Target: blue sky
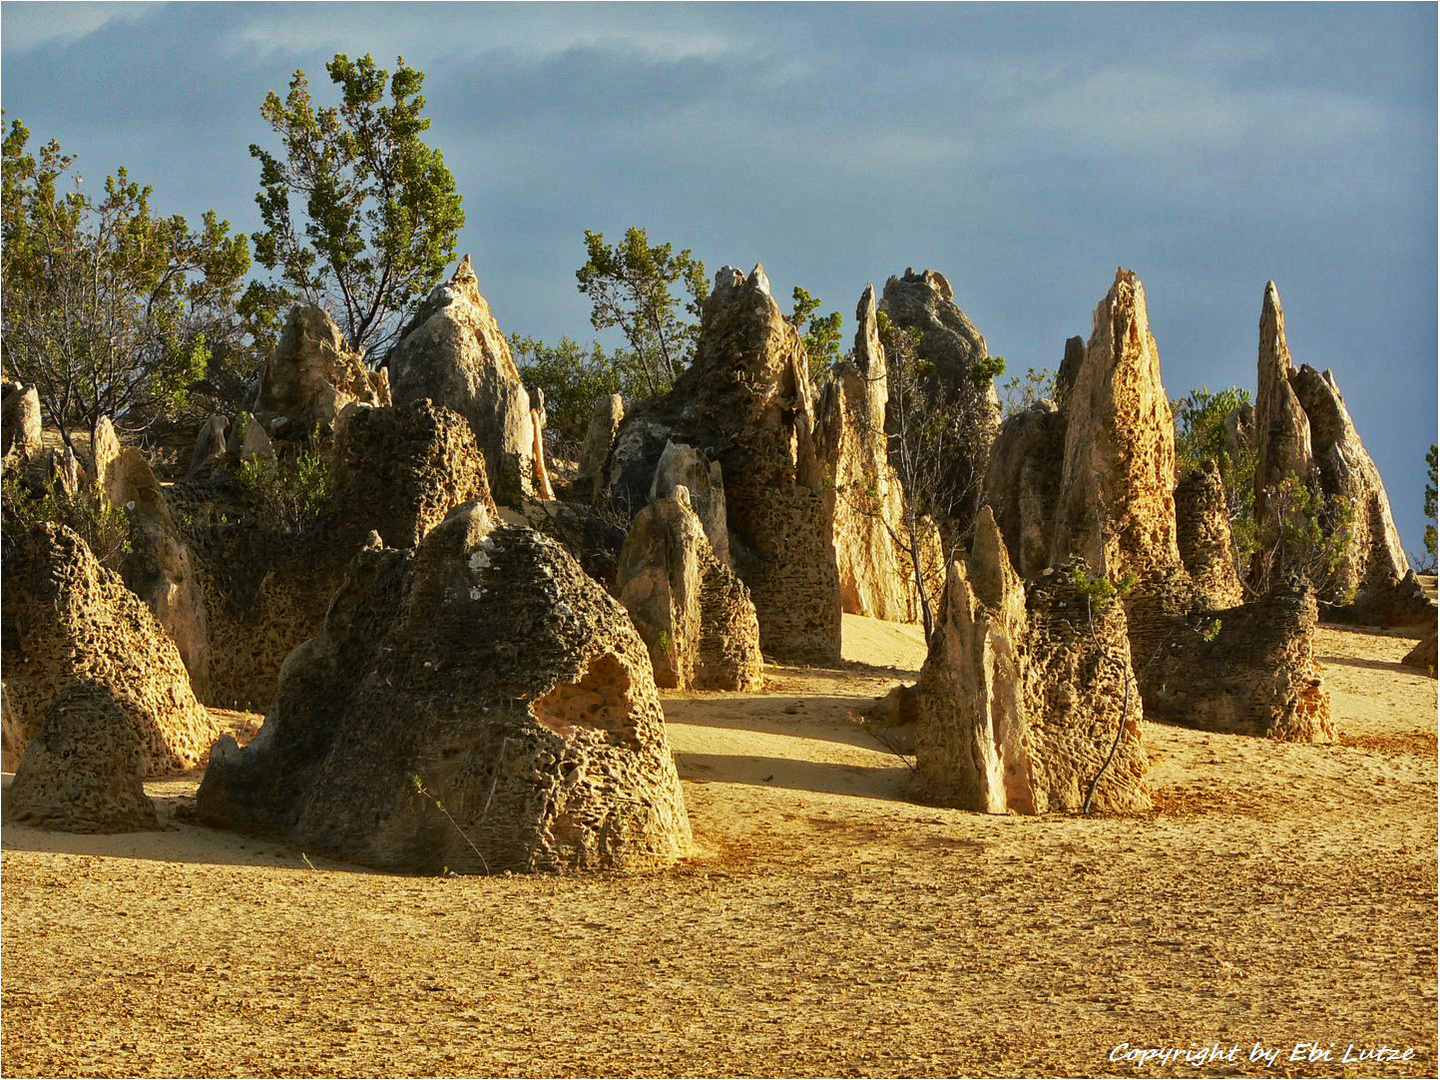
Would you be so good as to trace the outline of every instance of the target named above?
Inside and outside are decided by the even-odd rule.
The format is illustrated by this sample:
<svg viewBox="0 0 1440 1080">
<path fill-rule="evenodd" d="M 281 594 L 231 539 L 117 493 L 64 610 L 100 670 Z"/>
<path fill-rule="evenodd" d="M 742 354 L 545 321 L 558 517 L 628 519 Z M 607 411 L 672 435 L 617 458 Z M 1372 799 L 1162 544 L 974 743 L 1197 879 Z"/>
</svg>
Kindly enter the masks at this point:
<svg viewBox="0 0 1440 1080">
<path fill-rule="evenodd" d="M 155 189 L 154 207 L 195 217 L 212 206 L 243 232 L 257 228 L 257 169 L 248 144 L 276 145 L 257 108 L 303 67 L 318 98 L 331 90 L 323 65 L 338 51 L 425 70 L 431 134 L 456 176 L 468 218 L 461 239 L 503 329 L 548 339 L 592 337 L 585 300 L 574 287 L 587 227 L 615 239 L 632 223 L 703 258 L 710 269 L 763 261 L 780 298 L 797 282 L 845 314 L 848 339 L 860 291 L 910 266 L 944 271 L 961 305 L 1013 371 L 1058 364 L 1066 336 L 1089 333 L 1091 312 L 1122 264 L 1141 275 L 1171 397 L 1197 385 L 1255 387 L 1258 318 L 1266 280 L 1279 283 L 1295 362 L 1333 368 L 1360 431 L 1383 473 L 1407 547 L 1421 549 L 1424 452 L 1437 435 L 1437 8 L 1433 5 L 968 5 L 88 4 L 0 3 L 0 97 L 40 143 L 55 136 L 93 183 L 122 163 Z"/>
</svg>

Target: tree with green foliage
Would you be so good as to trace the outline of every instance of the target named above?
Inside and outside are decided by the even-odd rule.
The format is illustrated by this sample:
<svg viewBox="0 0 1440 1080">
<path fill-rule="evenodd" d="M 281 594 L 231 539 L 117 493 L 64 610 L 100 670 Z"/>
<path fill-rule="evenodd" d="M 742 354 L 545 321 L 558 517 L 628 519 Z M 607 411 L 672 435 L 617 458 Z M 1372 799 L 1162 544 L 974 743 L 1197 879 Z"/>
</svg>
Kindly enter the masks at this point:
<svg viewBox="0 0 1440 1080">
<path fill-rule="evenodd" d="M 342 52 L 325 67 L 342 96 L 339 107 L 315 107 L 304 71 L 295 71 L 286 100 L 271 91 L 260 109 L 263 117 L 280 137 L 284 152 L 279 157 L 254 144 L 249 151 L 261 164 L 261 190 L 256 198 L 265 228 L 255 236 L 256 258 L 307 299 L 337 313 L 349 346 L 379 355 L 395 341 L 408 309 L 439 282 L 455 255 L 457 234 L 464 221 L 460 197 L 440 151 L 427 146 L 420 137 L 430 126 L 421 89 L 425 76 L 398 58 L 394 75 L 378 67 L 369 54 L 353 62 Z"/>
<path fill-rule="evenodd" d="M 192 387 L 205 375 L 216 341 L 232 349 L 248 318 L 263 318 L 263 296 L 253 291 L 243 298 L 240 290 L 251 261 L 245 234 L 229 235 L 229 224 L 207 210 L 197 232 L 181 216 L 159 217 L 150 210 L 151 188 L 131 180 L 123 166 L 104 181 L 103 194 L 91 197 L 79 176 L 70 176 L 70 191 L 60 190 L 73 161 L 53 139 L 33 155 L 26 150 L 30 132 L 16 119 L 3 139 L 3 252 L 0 256 L 0 288 L 3 292 L 3 362 L 6 374 L 35 386 L 45 412 L 73 450 L 72 431 L 81 424 L 92 432 L 102 416 L 109 416 L 120 431 L 135 434 L 186 407 Z"/>
<path fill-rule="evenodd" d="M 622 242 L 611 248 L 601 233 L 585 230 L 587 261 L 576 273 L 578 287 L 592 302 L 591 324 L 598 330 L 620 328 L 629 349 L 616 355 L 623 365 L 619 376 L 628 396 L 644 399 L 665 394 L 691 362 L 699 335 L 699 319 L 709 291 L 704 266 L 687 248 L 674 255 L 670 243 L 650 245 L 644 228 L 630 227 Z M 680 282 L 690 298 L 683 304 L 672 288 Z M 696 321 L 683 319 L 682 309 Z"/>
<path fill-rule="evenodd" d="M 1428 477 L 1424 492 L 1424 513 L 1430 522 L 1425 526 L 1424 541 L 1429 567 L 1435 567 L 1437 560 L 1437 445 L 1433 442 L 1426 455 L 1426 461 L 1428 468 Z"/>
<path fill-rule="evenodd" d="M 547 415 L 547 429 L 576 448 L 583 442 L 596 399 L 623 392 L 621 374 L 624 365 L 612 354 L 607 354 L 599 342 L 594 342 L 589 350 L 567 337 L 562 337 L 558 345 L 551 346 L 537 339 L 516 335 L 510 339 L 516 362 L 523 380 L 528 384 L 538 386 L 544 393 Z"/>
<path fill-rule="evenodd" d="M 811 318 L 821 304 L 820 298 L 812 297 L 804 287 L 797 285 L 792 290 L 793 308 L 789 321 L 801 335 L 806 350 L 811 381 L 818 381 L 826 370 L 840 361 L 840 353 L 842 316 L 837 310 L 819 318 Z"/>
<path fill-rule="evenodd" d="M 1203 385 L 1171 403 L 1174 416 L 1177 482 L 1209 461 L 1216 462 L 1225 491 L 1227 515 L 1230 521 L 1237 571 L 1242 579 L 1259 542 L 1259 533 L 1254 516 L 1254 484 L 1257 456 L 1253 447 L 1246 445 L 1238 446 L 1233 453 L 1226 426 L 1227 418 L 1238 409 L 1249 404 L 1251 396 L 1247 390 L 1235 387 L 1214 391 Z"/>
<path fill-rule="evenodd" d="M 998 389 L 1002 405 L 1002 417 L 1006 419 L 1025 411 L 1043 399 L 1048 399 L 1059 404 L 1057 389 L 1056 373 L 1048 368 L 1037 369 L 1029 367 L 1024 376 L 1013 376 Z"/>
</svg>

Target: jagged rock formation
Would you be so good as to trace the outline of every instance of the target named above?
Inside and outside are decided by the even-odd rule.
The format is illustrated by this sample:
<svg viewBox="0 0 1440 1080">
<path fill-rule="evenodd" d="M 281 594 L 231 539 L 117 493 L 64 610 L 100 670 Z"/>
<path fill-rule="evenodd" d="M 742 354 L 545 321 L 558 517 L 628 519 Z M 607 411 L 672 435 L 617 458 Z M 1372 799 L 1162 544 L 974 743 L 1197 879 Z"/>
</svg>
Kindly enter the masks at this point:
<svg viewBox="0 0 1440 1080">
<path fill-rule="evenodd" d="M 723 479 L 720 464 L 712 461 L 701 451 L 692 447 L 667 441 L 656 467 L 649 494 L 651 501 L 668 496 L 678 488 L 684 487 L 688 494 L 690 506 L 698 518 L 715 557 L 722 566 L 731 566 Z"/>
<path fill-rule="evenodd" d="M 38 393 L 34 386 L 24 386 L 18 383 L 6 383 L 0 398 L 0 451 L 3 455 L 4 471 L 22 467 L 42 450 L 42 417 Z"/>
<path fill-rule="evenodd" d="M 958 426 L 947 441 L 952 448 L 942 497 L 946 505 L 937 515 L 948 547 L 967 534 L 981 500 L 981 491 L 992 447 L 1000 429 L 1001 411 L 992 380 L 987 376 L 977 382 L 975 367 L 989 359 L 984 338 L 954 302 L 954 290 L 942 273 L 928 269 L 918 274 L 909 268 L 903 276 L 888 278 L 879 307 L 897 326 L 921 333 L 916 355 L 930 362 L 930 371 L 919 380 Z M 899 426 L 892 401 L 886 429 L 894 435 Z"/>
<path fill-rule="evenodd" d="M 1182 564 L 1211 607 L 1226 608 L 1242 604 L 1244 597 L 1237 570 L 1224 485 L 1217 464 L 1208 460 L 1203 467 L 1182 478 L 1175 490 L 1176 538 Z"/>
<path fill-rule="evenodd" d="M 1050 566 L 1063 468 L 1067 414 L 1046 398 L 1012 416 L 1003 425 L 992 452 L 983 487 L 983 502 L 990 507 L 1003 533 L 1012 566 L 1027 580 L 1034 580 Z"/>
<path fill-rule="evenodd" d="M 283 416 L 298 428 L 297 434 L 307 434 L 314 424 L 329 426 L 348 403 L 356 401 L 375 406 L 390 404 L 388 378 L 384 372 L 372 373 L 366 368 L 362 356 L 347 349 L 339 329 L 324 309 L 312 304 L 297 304 L 291 308 L 280 338 L 261 374 L 255 413 L 267 427 Z"/>
<path fill-rule="evenodd" d="M 369 865 L 426 872 L 545 871 L 662 865 L 689 851 L 690 831 L 645 648 L 621 606 L 589 579 L 559 545 L 526 528 L 494 525 L 486 509 L 474 503 L 458 507 L 410 555 L 373 545 L 356 559 L 326 618 L 324 632 L 290 656 L 273 708 L 256 739 L 242 751 L 227 737 L 216 745 L 196 802 L 200 819 L 222 827 L 282 835 L 305 850 Z"/>
<path fill-rule="evenodd" d="M 758 621 L 747 589 L 739 579 L 716 559 L 699 518 L 692 507 L 688 490 L 681 484 L 643 508 L 635 519 L 619 556 L 616 589 L 650 654 L 656 685 L 679 689 L 758 690 L 764 682 Z"/>
<path fill-rule="evenodd" d="M 1256 735 L 1296 742 L 1333 742 L 1335 735 L 1327 695 L 1315 661 L 1313 646 L 1318 607 L 1308 586 L 1280 586 L 1253 603 L 1225 608 L 1213 608 L 1184 572 L 1164 568 L 1147 572 L 1126 601 L 1130 641 L 1147 717 L 1205 730 Z"/>
<path fill-rule="evenodd" d="M 357 404 L 348 405 L 340 415 L 331 456 L 332 472 L 325 517 L 339 547 L 352 552 L 373 529 L 388 547 L 412 548 L 457 505 L 476 499 L 494 511 L 483 460 L 467 422 L 453 411 L 422 399 L 389 408 L 372 408 Z"/>
<path fill-rule="evenodd" d="M 574 489 L 578 497 L 588 501 L 597 496 L 603 483 L 605 466 L 624 416 L 623 398 L 617 393 L 597 398 L 582 445 Z"/>
<path fill-rule="evenodd" d="M 198 432 L 190 464 L 186 474 L 187 478 L 195 478 L 203 475 L 208 467 L 221 460 L 226 452 L 227 439 L 226 435 L 229 425 L 228 418 L 216 415 L 208 418 L 203 422 Z"/>
<path fill-rule="evenodd" d="M 973 553 L 949 569 L 941 614 L 920 679 L 910 696 L 916 709 L 916 779 L 927 796 L 981 812 L 1030 814 L 1082 810 L 1091 782 L 1099 775 L 1093 806 L 1102 810 L 1148 809 L 1149 793 L 1143 778 L 1149 764 L 1139 738 L 1140 704 L 1133 688 L 1124 612 L 1116 602 L 1091 613 L 1075 582 L 1072 563 L 1026 588 L 1011 567 L 999 528 L 987 506 L 977 520 Z M 1123 721 L 1124 729 L 1112 761 L 1102 771 Z"/>
<path fill-rule="evenodd" d="M 43 828 L 82 833 L 118 833 L 159 828 L 155 807 L 144 792 L 144 744 L 130 707 L 116 698 L 111 688 L 89 681 L 63 686 L 48 705 L 39 730 L 26 749 L 6 798 L 5 810 L 9 820 Z"/>
<path fill-rule="evenodd" d="M 841 362 L 825 385 L 818 408 L 816 439 L 819 452 L 835 482 L 834 536 L 843 611 L 894 621 L 919 622 L 922 616 L 905 519 L 904 491 L 890 460 L 885 424 L 889 393 L 885 355 L 878 333 L 874 287 L 867 286 L 857 306 L 857 329 L 853 358 Z M 939 579 L 943 561 L 938 533 L 927 520 L 918 527 L 913 546 L 919 551 L 923 576 Z"/>
<path fill-rule="evenodd" d="M 839 659 L 841 614 L 833 537 L 834 496 L 814 444 L 814 404 L 804 344 L 775 303 L 761 265 L 747 277 L 731 266 L 721 269 L 704 311 L 696 357 L 669 394 L 625 417 L 607 468 L 611 501 L 633 509 L 644 504 L 667 441 L 699 447 L 722 467 L 732 563 L 754 598 L 766 653 L 784 661 L 826 663 Z"/>
<path fill-rule="evenodd" d="M 117 575 L 99 565 L 84 540 L 64 526 L 12 527 L 7 521 L 0 602 L 8 727 L 4 733 L 4 750 L 17 758 L 39 730 L 51 702 L 64 687 L 86 681 L 101 685 L 122 708 L 140 743 L 144 773 L 153 776 L 195 767 L 219 728 L 196 700 L 185 668 L 175 646 L 141 600 L 128 590 Z"/>
<path fill-rule="evenodd" d="M 209 622 L 203 591 L 196 573 L 194 557 L 179 528 L 154 473 L 139 449 L 124 447 L 108 471 L 109 496 L 115 505 L 126 507 L 130 523 L 130 547 L 120 568 L 125 584 L 141 598 L 174 643 L 190 677 L 192 690 L 200 701 L 208 700 L 210 689 L 210 657 Z"/>
<path fill-rule="evenodd" d="M 1143 287 L 1134 272 L 1118 269 L 1113 287 L 1095 310 L 1093 332 L 1068 397 L 1064 458 L 1051 559 L 1057 565 L 1071 555 L 1083 558 L 1096 571 L 1114 579 L 1150 566 L 1179 564 L 1173 495 L 1175 464 L 1173 415 L 1161 381 L 1158 347 L 1150 331 Z"/>
<path fill-rule="evenodd" d="M 534 417 L 530 397 L 522 383 L 508 343 L 479 289 L 477 278 L 466 255 L 448 283 L 436 286 L 387 358 L 394 401 L 398 405 L 427 398 L 460 414 L 468 421 L 483 456 L 494 497 L 503 505 L 516 505 L 536 489 Z"/>
<path fill-rule="evenodd" d="M 1351 605 L 1348 614 L 1361 621 L 1376 624 L 1395 624 L 1435 617 L 1435 609 L 1414 580 L 1381 477 L 1360 438 L 1331 371 L 1320 372 L 1306 364 L 1294 369 L 1286 341 L 1284 315 L 1274 281 L 1267 283 L 1261 315 L 1256 424 L 1258 435 L 1255 510 L 1263 547 L 1276 546 L 1277 508 L 1271 506 L 1272 492 L 1290 476 L 1323 495 L 1345 501 L 1355 511 L 1340 565 L 1321 585 L 1320 601 L 1333 605 Z"/>
</svg>

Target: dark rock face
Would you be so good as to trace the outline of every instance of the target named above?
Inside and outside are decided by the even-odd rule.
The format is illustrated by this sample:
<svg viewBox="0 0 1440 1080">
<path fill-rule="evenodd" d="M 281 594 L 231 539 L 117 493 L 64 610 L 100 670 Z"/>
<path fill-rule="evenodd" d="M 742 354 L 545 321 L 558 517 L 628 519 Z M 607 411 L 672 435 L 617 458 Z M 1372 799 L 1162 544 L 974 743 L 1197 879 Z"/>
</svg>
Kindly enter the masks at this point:
<svg viewBox="0 0 1440 1080">
<path fill-rule="evenodd" d="M 697 447 L 721 465 L 732 563 L 755 601 L 764 652 L 790 662 L 828 663 L 839 659 L 841 612 L 833 533 L 834 499 L 814 444 L 814 399 L 803 342 L 773 300 L 762 266 L 747 277 L 729 266 L 721 270 L 704 312 L 696 357 L 669 395 L 626 416 L 617 436 L 608 469 L 611 498 L 634 511 L 645 503 L 663 451 L 668 441 Z"/>
<path fill-rule="evenodd" d="M 146 750 L 133 705 L 117 699 L 111 687 L 88 681 L 66 685 L 51 700 L 39 730 L 27 748 L 5 802 L 9 820 L 49 829 L 82 833 L 118 833 L 159 828 L 155 807 L 143 790 Z"/>
<path fill-rule="evenodd" d="M 691 836 L 646 652 L 623 609 L 590 580 L 558 544 L 525 528 L 494 525 L 485 508 L 471 502 L 455 509 L 410 556 L 373 546 L 358 558 L 329 612 L 323 633 L 288 659 L 274 711 L 251 746 L 241 750 L 227 739 L 217 744 L 196 804 L 201 819 L 222 827 L 281 834 L 303 849 L 374 866 L 430 872 L 446 867 L 465 872 L 532 871 L 657 866 L 687 853 Z"/>
<path fill-rule="evenodd" d="M 1400 663 L 1405 665 L 1425 669 L 1432 678 L 1436 677 L 1437 663 L 1437 630 L 1432 627 L 1426 636 L 1419 641 L 1405 656 Z"/>
<path fill-rule="evenodd" d="M 1013 567 L 1027 580 L 1037 578 L 1049 567 L 1064 458 L 1066 413 L 1045 399 L 1006 420 L 994 446 L 984 484 L 983 501 L 990 506 L 1002 531 Z"/>
<path fill-rule="evenodd" d="M 126 588 L 119 576 L 99 565 L 83 539 L 64 526 L 47 525 L 31 529 L 13 528 L 6 522 L 0 609 L 3 613 L 3 646 L 7 727 L 4 733 L 4 749 L 16 761 L 40 729 L 53 699 L 69 684 L 96 683 L 120 706 L 141 750 L 141 765 L 146 775 L 161 775 L 194 767 L 219 729 L 195 698 L 177 648 L 142 601 Z"/>
<path fill-rule="evenodd" d="M 1093 806 L 1102 810 L 1141 810 L 1151 804 L 1143 777 L 1149 765 L 1140 741 L 1141 705 L 1133 684 L 1124 612 L 1117 602 L 1092 613 L 1074 581 L 1074 563 L 1026 587 L 1012 569 L 998 528 L 988 507 L 979 512 L 973 554 L 951 566 L 940 616 L 919 682 L 907 696 L 914 709 L 917 782 L 927 796 L 971 810 L 1031 814 L 1082 809 L 1091 784 L 1098 775 Z"/>
<path fill-rule="evenodd" d="M 1326 743 L 1336 738 L 1328 701 L 1314 658 L 1313 644 L 1318 608 L 1308 587 L 1279 587 L 1257 601 L 1240 606 L 1215 609 L 1184 573 L 1172 570 L 1144 574 L 1126 604 L 1132 652 L 1148 717 L 1204 730 L 1255 735 L 1289 741 Z"/>
</svg>

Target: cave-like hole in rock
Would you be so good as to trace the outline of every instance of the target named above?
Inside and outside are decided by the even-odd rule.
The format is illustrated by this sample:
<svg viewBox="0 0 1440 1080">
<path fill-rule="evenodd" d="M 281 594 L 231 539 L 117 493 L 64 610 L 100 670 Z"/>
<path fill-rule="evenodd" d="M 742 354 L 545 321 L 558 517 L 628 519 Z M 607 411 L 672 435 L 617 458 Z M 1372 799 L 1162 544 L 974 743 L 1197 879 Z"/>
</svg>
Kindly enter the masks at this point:
<svg viewBox="0 0 1440 1080">
<path fill-rule="evenodd" d="M 532 704 L 532 713 L 541 724 L 563 736 L 568 736 L 577 726 L 605 731 L 612 742 L 635 743 L 630 676 L 616 656 L 605 654 L 591 661 L 585 674 L 578 683 L 561 683 Z"/>
</svg>

